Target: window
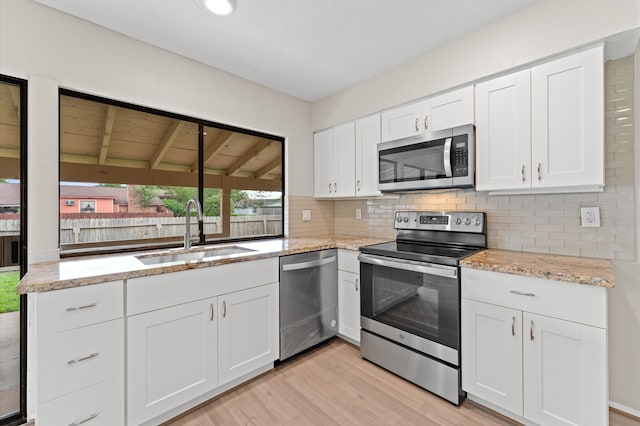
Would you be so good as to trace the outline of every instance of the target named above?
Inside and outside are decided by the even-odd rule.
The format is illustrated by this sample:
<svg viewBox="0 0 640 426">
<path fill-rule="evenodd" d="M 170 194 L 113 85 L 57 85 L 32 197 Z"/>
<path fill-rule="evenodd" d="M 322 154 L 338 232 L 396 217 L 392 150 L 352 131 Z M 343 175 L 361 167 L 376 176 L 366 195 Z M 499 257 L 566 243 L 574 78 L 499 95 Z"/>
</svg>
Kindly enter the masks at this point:
<svg viewBox="0 0 640 426">
<path fill-rule="evenodd" d="M 60 100 L 60 245 L 63 254 L 130 248 L 182 245 L 185 229 L 185 207 L 188 200 L 194 198 L 200 201 L 204 216 L 202 224 L 192 219 L 191 235 L 200 235 L 199 243 L 252 238 L 277 237 L 283 235 L 283 139 L 269 135 L 68 91 L 61 89 Z"/>
</svg>

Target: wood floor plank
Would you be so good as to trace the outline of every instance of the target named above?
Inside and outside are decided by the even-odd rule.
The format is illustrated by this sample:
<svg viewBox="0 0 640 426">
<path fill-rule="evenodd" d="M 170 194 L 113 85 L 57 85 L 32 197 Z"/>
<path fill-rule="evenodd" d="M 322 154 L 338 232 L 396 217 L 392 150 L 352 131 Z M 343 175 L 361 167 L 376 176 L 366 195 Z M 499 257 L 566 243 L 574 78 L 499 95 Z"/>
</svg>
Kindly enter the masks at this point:
<svg viewBox="0 0 640 426">
<path fill-rule="evenodd" d="M 506 426 L 519 424 L 467 400 L 458 407 L 391 373 L 361 358 L 357 348 L 339 339 L 334 339 L 326 344 L 278 366 L 271 372 L 213 400 L 185 415 L 166 424 L 173 426 L 263 425 L 293 425 L 297 426 L 332 425 L 367 426 L 380 425 L 487 426 Z M 640 422 L 612 412 L 610 426 L 640 426 Z"/>
</svg>

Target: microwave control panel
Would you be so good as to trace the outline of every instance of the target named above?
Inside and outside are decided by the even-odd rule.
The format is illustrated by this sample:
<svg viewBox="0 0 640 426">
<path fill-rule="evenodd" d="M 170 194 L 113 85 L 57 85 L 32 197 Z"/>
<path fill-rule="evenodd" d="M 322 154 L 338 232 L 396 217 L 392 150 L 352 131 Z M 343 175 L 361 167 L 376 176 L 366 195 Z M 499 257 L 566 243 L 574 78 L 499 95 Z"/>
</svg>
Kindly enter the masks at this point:
<svg viewBox="0 0 640 426">
<path fill-rule="evenodd" d="M 452 174 L 454 177 L 467 176 L 469 172 L 468 162 L 469 160 L 468 151 L 468 143 L 466 135 L 453 136 L 451 152 Z"/>
</svg>

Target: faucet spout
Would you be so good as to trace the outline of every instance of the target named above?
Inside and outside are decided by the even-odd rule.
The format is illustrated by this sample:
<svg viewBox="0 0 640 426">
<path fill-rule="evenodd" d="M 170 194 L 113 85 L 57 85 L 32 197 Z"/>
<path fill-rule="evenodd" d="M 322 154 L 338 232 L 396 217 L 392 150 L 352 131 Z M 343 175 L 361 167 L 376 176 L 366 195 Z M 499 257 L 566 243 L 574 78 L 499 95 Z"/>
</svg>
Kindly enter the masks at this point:
<svg viewBox="0 0 640 426">
<path fill-rule="evenodd" d="M 191 237 L 190 227 L 191 211 L 191 207 L 195 204 L 198 220 L 198 221 L 202 221 L 203 217 L 201 205 L 197 199 L 192 198 L 187 201 L 185 208 L 185 224 L 184 245 L 184 249 L 189 250 L 191 247 L 191 243 L 193 238 L 198 239 L 199 231 L 197 236 Z"/>
</svg>

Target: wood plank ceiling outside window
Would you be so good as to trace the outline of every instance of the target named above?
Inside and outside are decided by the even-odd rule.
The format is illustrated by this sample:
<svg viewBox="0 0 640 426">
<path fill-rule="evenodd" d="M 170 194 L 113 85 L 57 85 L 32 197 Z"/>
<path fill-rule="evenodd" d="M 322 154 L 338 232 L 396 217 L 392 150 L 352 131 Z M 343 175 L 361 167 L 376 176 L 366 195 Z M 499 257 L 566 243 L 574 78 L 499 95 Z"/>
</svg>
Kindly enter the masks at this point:
<svg viewBox="0 0 640 426">
<path fill-rule="evenodd" d="M 198 186 L 198 123 L 70 96 L 62 95 L 60 99 L 60 148 L 61 180 L 145 185 Z M 212 188 L 275 191 L 282 191 L 282 142 L 240 132 L 208 126 L 204 126 L 204 187 Z"/>
</svg>

